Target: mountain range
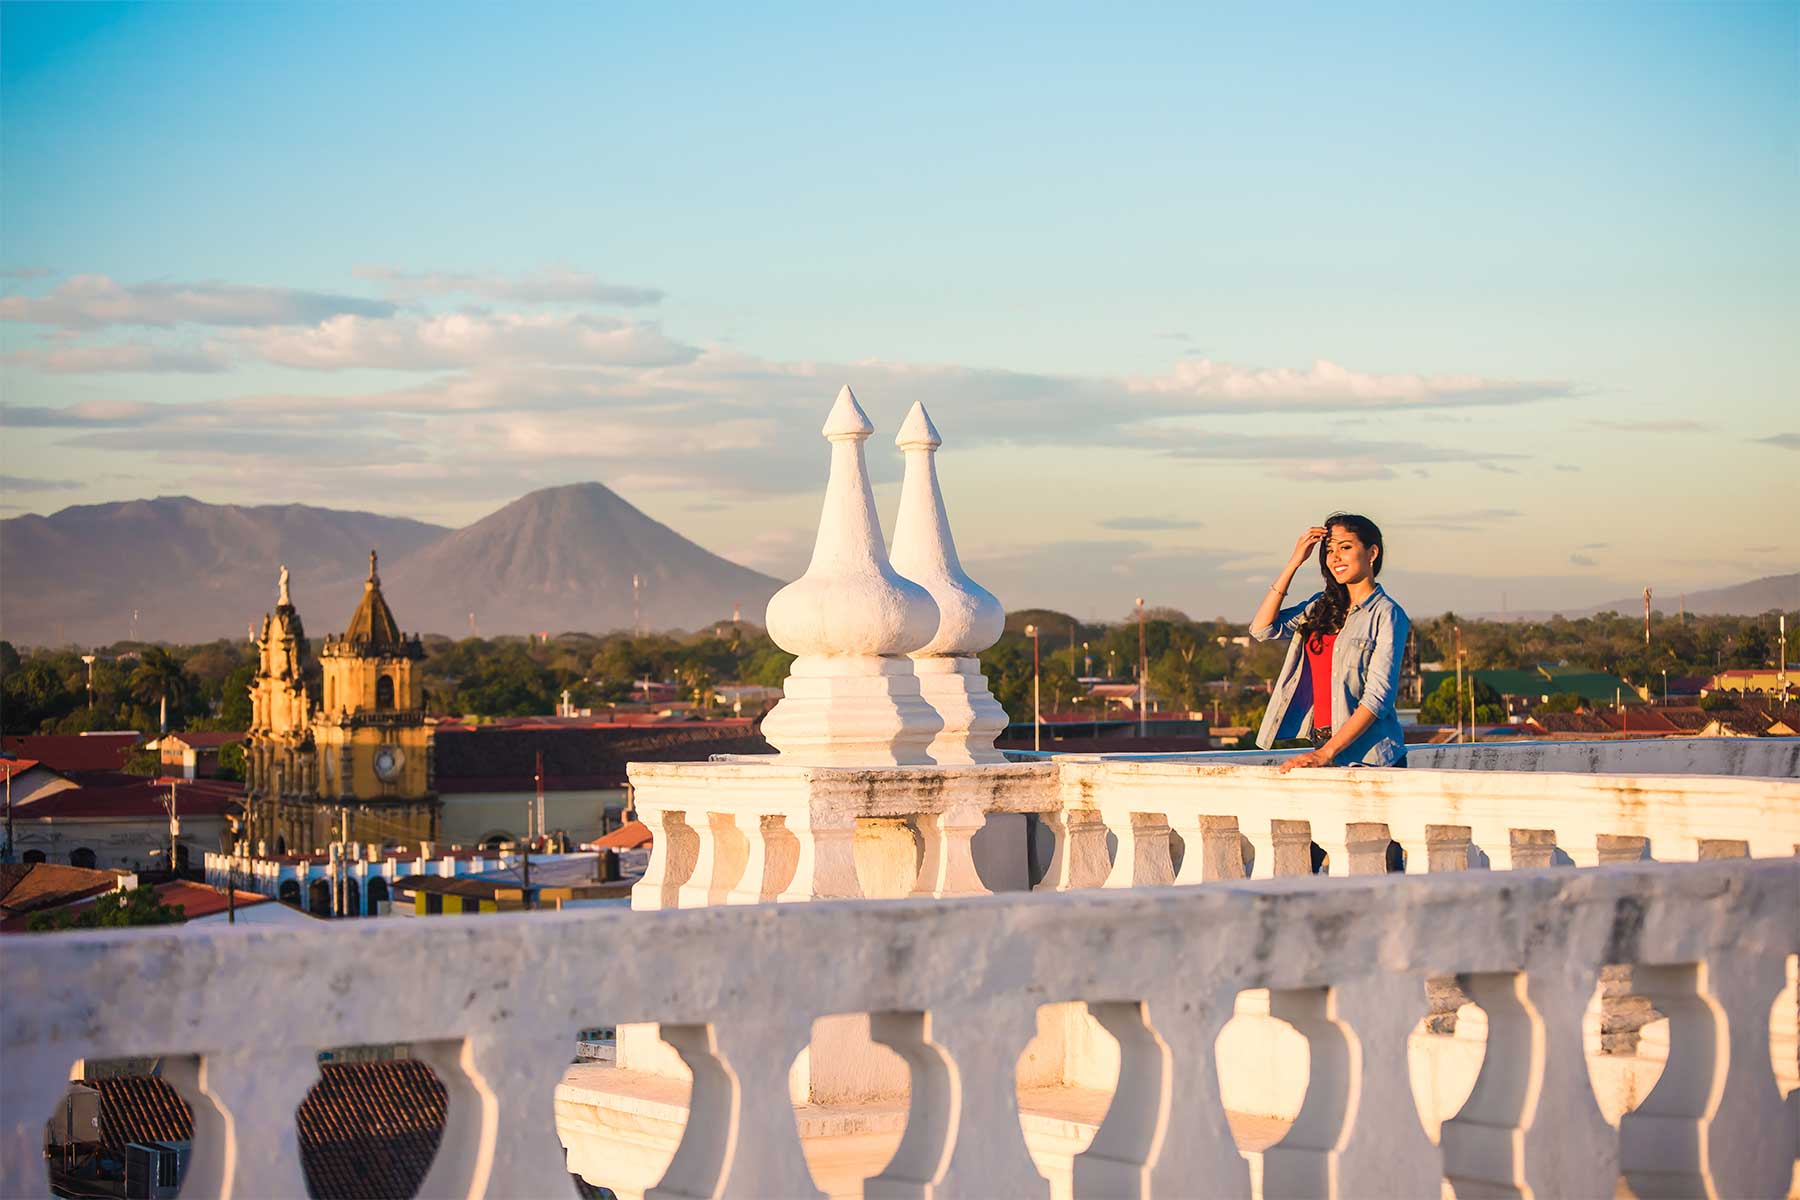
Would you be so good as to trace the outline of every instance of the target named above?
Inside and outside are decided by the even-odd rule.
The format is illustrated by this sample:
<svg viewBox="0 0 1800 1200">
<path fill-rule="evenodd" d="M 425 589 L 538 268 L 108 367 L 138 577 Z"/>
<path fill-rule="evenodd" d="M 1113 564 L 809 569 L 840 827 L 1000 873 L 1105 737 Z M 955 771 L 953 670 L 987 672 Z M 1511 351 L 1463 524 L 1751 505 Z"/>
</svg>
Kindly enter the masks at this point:
<svg viewBox="0 0 1800 1200">
<path fill-rule="evenodd" d="M 185 643 L 236 635 L 274 607 L 278 569 L 289 567 L 293 599 L 313 639 L 343 627 L 360 597 L 371 547 L 377 550 L 384 593 L 404 630 L 465 637 L 473 624 L 481 634 L 625 630 L 634 627 L 633 575 L 641 580 L 636 609 L 649 629 L 691 629 L 731 615 L 734 604 L 758 624 L 779 581 L 719 557 L 648 517 L 602 484 L 588 483 L 535 491 L 461 530 L 397 518 L 299 505 L 269 506 L 213 505 L 182 496 L 72 507 L 48 516 L 28 515 L 0 521 L 0 636 L 19 644 L 104 644 L 127 637 Z"/>
<path fill-rule="evenodd" d="M 1753 615 L 1775 610 L 1791 612 L 1800 609 L 1800 572 L 1766 577 L 1726 587 L 1689 592 L 1684 594 L 1655 589 L 1652 595 L 1652 610 L 1672 615 L 1679 611 L 1694 615 Z M 1557 610 L 1560 615 L 1573 619 L 1610 611 L 1623 614 L 1642 614 L 1644 597 L 1640 594 L 1598 604 Z M 1556 615 L 1547 610 L 1480 614 L 1505 620 L 1536 620 Z"/>
</svg>

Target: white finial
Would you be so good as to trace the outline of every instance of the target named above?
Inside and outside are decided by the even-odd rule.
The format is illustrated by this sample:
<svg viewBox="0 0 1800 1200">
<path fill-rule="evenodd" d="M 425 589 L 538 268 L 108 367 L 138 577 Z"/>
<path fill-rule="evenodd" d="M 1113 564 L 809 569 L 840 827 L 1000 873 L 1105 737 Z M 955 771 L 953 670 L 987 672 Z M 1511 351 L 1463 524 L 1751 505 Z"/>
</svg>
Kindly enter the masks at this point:
<svg viewBox="0 0 1800 1200">
<path fill-rule="evenodd" d="M 278 606 L 292 606 L 289 588 L 290 576 L 288 569 L 284 563 L 280 568 Z"/>
<path fill-rule="evenodd" d="M 784 698 L 764 720 L 762 733 L 787 759 L 823 765 L 929 764 L 926 748 L 941 725 L 930 706 L 918 697 L 918 683 L 905 656 L 932 640 L 940 619 L 928 590 L 896 573 L 887 558 L 867 471 L 864 444 L 874 428 L 847 385 L 840 392 L 821 433 L 832 443 L 830 472 L 812 559 L 804 576 L 780 590 L 769 602 L 766 625 L 775 644 L 798 656 L 784 690 Z"/>
<path fill-rule="evenodd" d="M 1008 722 L 1004 711 L 989 692 L 976 655 L 996 642 L 1004 629 L 1004 609 L 995 596 L 968 577 L 960 566 L 936 471 L 935 452 L 943 442 L 923 405 L 915 402 L 895 442 L 905 453 L 906 465 L 891 555 L 896 570 L 929 590 L 940 611 L 940 624 L 930 643 L 912 653 L 923 696 L 935 707 L 945 726 L 930 746 L 933 759 L 939 764 L 1006 761 L 992 744 Z"/>
</svg>

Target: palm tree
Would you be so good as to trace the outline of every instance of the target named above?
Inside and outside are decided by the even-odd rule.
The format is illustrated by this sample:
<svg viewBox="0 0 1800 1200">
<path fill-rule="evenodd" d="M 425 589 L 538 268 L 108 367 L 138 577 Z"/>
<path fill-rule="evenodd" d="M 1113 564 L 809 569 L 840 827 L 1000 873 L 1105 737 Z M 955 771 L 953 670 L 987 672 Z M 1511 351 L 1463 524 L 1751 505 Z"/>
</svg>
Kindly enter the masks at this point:
<svg viewBox="0 0 1800 1200">
<path fill-rule="evenodd" d="M 153 708 L 166 697 L 170 711 L 177 714 L 181 712 L 193 694 L 193 682 L 176 659 L 162 648 L 153 646 L 144 648 L 139 664 L 129 678 L 128 687 L 132 696 L 148 708 Z"/>
</svg>

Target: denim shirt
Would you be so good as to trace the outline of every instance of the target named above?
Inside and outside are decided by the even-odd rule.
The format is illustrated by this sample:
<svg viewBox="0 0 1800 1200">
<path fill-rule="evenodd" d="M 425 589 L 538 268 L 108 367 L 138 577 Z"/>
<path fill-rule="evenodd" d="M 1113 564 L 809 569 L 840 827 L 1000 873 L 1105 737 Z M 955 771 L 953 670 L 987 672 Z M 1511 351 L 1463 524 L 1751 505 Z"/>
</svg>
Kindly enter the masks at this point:
<svg viewBox="0 0 1800 1200">
<path fill-rule="evenodd" d="M 1332 729 L 1342 728 L 1359 705 L 1375 714 L 1374 723 L 1336 757 L 1337 765 L 1387 766 L 1405 762 L 1404 736 L 1395 709 L 1403 651 L 1411 625 L 1404 611 L 1377 585 L 1367 601 L 1350 607 L 1335 642 L 1331 665 Z M 1303 617 L 1322 596 L 1322 591 L 1304 602 L 1280 610 L 1273 625 L 1249 631 L 1258 642 L 1284 637 L 1292 638 L 1280 676 L 1275 683 L 1256 744 L 1268 750 L 1277 739 L 1309 737 L 1319 721 L 1314 721 L 1310 666 L 1297 630 Z"/>
</svg>

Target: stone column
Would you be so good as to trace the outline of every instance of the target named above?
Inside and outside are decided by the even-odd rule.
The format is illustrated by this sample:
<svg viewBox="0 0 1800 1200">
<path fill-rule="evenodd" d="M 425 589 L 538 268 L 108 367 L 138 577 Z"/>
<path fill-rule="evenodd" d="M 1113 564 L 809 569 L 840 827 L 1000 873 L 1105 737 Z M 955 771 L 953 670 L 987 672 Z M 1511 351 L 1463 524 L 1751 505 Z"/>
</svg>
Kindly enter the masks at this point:
<svg viewBox="0 0 1800 1200">
<path fill-rule="evenodd" d="M 890 556 L 897 572 L 928 590 L 940 613 L 935 638 L 911 654 L 922 695 L 933 707 L 944 724 L 928 749 L 937 764 L 998 763 L 1006 761 L 992 744 L 1007 724 L 1007 715 L 990 693 L 976 656 L 997 641 L 1004 628 L 1004 610 L 997 599 L 964 573 L 957 554 L 937 476 L 935 454 L 942 441 L 923 405 L 915 402 L 895 441 L 905 455 L 905 474 Z"/>
<path fill-rule="evenodd" d="M 864 444 L 874 429 L 847 386 L 841 390 L 822 432 L 832 446 L 832 464 L 813 557 L 806 573 L 770 599 L 766 621 L 771 639 L 798 657 L 784 686 L 784 697 L 763 721 L 762 733 L 787 761 L 813 766 L 930 765 L 929 747 L 943 723 L 922 696 L 909 655 L 934 640 L 939 624 L 938 607 L 926 589 L 894 572 L 883 544 L 866 467 Z"/>
</svg>

